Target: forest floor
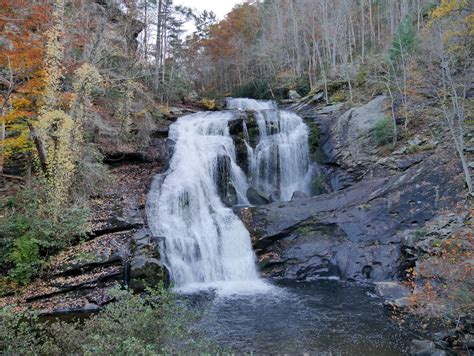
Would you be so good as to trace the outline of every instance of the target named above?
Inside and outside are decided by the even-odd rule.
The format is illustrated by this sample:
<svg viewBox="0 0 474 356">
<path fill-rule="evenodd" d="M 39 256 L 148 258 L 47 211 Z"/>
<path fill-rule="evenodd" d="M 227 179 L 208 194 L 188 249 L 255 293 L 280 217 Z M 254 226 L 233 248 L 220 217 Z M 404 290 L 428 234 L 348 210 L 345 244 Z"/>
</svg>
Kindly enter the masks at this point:
<svg viewBox="0 0 474 356">
<path fill-rule="evenodd" d="M 17 305 L 19 309 L 32 309 L 44 314 L 56 314 L 98 310 L 113 299 L 108 292 L 111 288 L 121 285 L 123 281 L 124 269 L 132 249 L 131 240 L 134 233 L 146 224 L 145 209 L 146 195 L 154 176 L 164 169 L 162 165 L 154 163 L 139 163 L 127 162 L 109 168 L 113 179 L 105 192 L 91 201 L 91 231 L 87 237 L 78 243 L 50 258 L 39 277 L 29 285 L 22 288 L 12 295 L 0 299 L 0 307 L 13 304 Z"/>
</svg>

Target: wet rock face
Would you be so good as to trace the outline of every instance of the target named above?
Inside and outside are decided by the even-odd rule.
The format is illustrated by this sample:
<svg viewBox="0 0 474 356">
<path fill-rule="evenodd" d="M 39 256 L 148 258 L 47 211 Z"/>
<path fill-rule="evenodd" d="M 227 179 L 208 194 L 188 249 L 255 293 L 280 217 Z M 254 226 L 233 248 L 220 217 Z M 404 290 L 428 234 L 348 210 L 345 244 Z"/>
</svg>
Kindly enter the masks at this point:
<svg viewBox="0 0 474 356">
<path fill-rule="evenodd" d="M 221 199 L 224 204 L 230 207 L 235 205 L 238 203 L 238 199 L 236 190 L 232 182 L 231 175 L 231 158 L 228 156 L 218 156 L 216 164 L 216 172 L 215 170 L 214 178 L 218 193 Z"/>
<path fill-rule="evenodd" d="M 265 195 L 264 193 L 260 192 L 254 188 L 252 187 L 247 190 L 246 196 L 250 203 L 250 204 L 255 205 L 265 205 L 270 203 L 271 202 L 270 198 Z"/>
<path fill-rule="evenodd" d="M 403 172 L 387 178 L 367 179 L 355 184 L 349 188 L 336 192 L 289 202 L 283 202 L 247 209 L 245 213 L 251 215 L 249 226 L 254 239 L 254 246 L 259 257 L 262 274 L 271 277 L 306 280 L 331 277 L 357 281 L 374 282 L 392 279 L 397 276 L 402 259 L 401 248 L 405 231 L 421 228 L 440 211 L 454 207 L 460 200 L 463 193 L 463 181 L 460 168 L 449 152 L 427 158 L 427 159 Z"/>
<path fill-rule="evenodd" d="M 292 195 L 291 200 L 298 200 L 307 198 L 310 196 L 306 193 L 301 191 L 295 191 Z"/>
<path fill-rule="evenodd" d="M 169 285 L 169 274 L 167 269 L 160 260 L 160 253 L 159 248 L 161 244 L 161 241 L 159 237 L 153 237 L 148 229 L 142 229 L 134 234 L 132 239 L 133 245 L 133 252 L 130 261 L 128 273 L 126 277 L 128 286 L 132 289 L 139 292 L 145 290 L 146 287 L 152 287 L 162 283 L 166 286 Z"/>
</svg>

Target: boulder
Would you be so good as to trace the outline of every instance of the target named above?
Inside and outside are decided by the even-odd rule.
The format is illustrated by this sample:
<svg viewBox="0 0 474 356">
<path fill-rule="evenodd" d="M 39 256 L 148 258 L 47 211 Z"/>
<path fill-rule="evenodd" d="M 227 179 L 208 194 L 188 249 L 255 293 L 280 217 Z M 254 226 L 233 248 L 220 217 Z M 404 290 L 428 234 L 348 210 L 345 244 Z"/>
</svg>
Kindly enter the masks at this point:
<svg viewBox="0 0 474 356">
<path fill-rule="evenodd" d="M 344 105 L 344 103 L 338 103 L 340 104 L 335 104 L 326 106 L 320 109 L 318 109 L 316 113 L 319 115 L 325 115 L 332 114 L 342 109 Z"/>
<path fill-rule="evenodd" d="M 379 96 L 372 100 L 368 103 L 360 107 L 350 109 L 340 116 L 336 118 L 335 122 L 330 126 L 329 137 L 323 148 L 326 154 L 339 164 L 345 168 L 356 167 L 368 164 L 372 162 L 371 155 L 372 157 L 376 148 L 371 136 L 371 132 L 376 124 L 385 119 L 384 107 L 386 99 L 385 96 Z"/>
<path fill-rule="evenodd" d="M 270 203 L 271 202 L 269 198 L 263 193 L 259 191 L 252 187 L 250 187 L 247 191 L 246 196 L 250 203 L 250 204 L 255 205 L 265 205 Z"/>
<path fill-rule="evenodd" d="M 411 294 L 408 288 L 398 283 L 394 282 L 376 282 L 375 285 L 375 290 L 378 296 L 387 299 L 394 300 L 400 298 L 409 296 Z"/>
<path fill-rule="evenodd" d="M 288 98 L 292 100 L 296 100 L 294 101 L 301 99 L 301 95 L 299 95 L 297 91 L 293 90 L 290 90 L 288 94 Z"/>
<path fill-rule="evenodd" d="M 281 200 L 281 191 L 279 190 L 275 190 L 275 192 L 274 190 L 270 196 L 270 200 L 273 202 L 276 202 Z"/>
<path fill-rule="evenodd" d="M 156 258 L 144 256 L 138 256 L 133 258 L 130 264 L 130 276 L 129 287 L 136 291 L 143 291 L 147 287 L 152 287 L 157 285 L 160 283 L 169 284 L 169 274 L 166 267 Z"/>
<path fill-rule="evenodd" d="M 152 236 L 149 230 L 144 228 L 134 234 L 132 238 L 133 244 L 133 252 L 128 267 L 125 272 L 125 279 L 129 287 L 134 290 L 139 292 L 144 290 L 147 287 L 152 287 L 162 283 L 167 287 L 169 284 L 169 273 L 166 267 L 160 262 L 160 246 L 163 238 L 161 237 Z"/>
<path fill-rule="evenodd" d="M 299 200 L 309 198 L 309 195 L 307 193 L 300 191 L 294 191 L 291 198 L 292 201 L 297 200 Z"/>
<path fill-rule="evenodd" d="M 232 182 L 231 173 L 231 158 L 226 155 L 222 155 L 217 157 L 216 170 L 214 174 L 214 178 L 218 193 L 222 201 L 226 206 L 231 207 L 238 203 L 237 193 L 235 188 Z"/>
<path fill-rule="evenodd" d="M 415 356 L 432 356 L 436 351 L 435 345 L 432 341 L 426 340 L 412 340 L 411 344 L 410 345 L 410 355 Z"/>
</svg>

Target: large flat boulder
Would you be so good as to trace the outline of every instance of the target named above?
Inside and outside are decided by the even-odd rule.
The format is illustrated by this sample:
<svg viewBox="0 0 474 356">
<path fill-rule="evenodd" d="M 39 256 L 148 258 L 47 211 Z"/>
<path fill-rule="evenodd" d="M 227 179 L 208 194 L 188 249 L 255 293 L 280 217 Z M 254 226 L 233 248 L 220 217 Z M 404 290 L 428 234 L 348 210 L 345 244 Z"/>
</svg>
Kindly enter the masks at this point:
<svg viewBox="0 0 474 356">
<path fill-rule="evenodd" d="M 449 210 L 463 199 L 464 185 L 460 167 L 451 153 L 440 154 L 432 156 L 401 173 L 386 178 L 366 179 L 346 189 L 332 193 L 295 201 L 274 203 L 259 207 L 246 208 L 240 212 L 253 237 L 253 243 L 258 255 L 262 272 L 267 276 L 305 280 L 329 277 L 368 282 L 390 280 L 397 276 L 401 259 L 401 243 L 404 231 L 423 228 L 424 224 L 443 210 Z"/>
<path fill-rule="evenodd" d="M 324 148 L 326 154 L 345 168 L 350 168 L 373 161 L 374 151 L 376 148 L 372 138 L 371 133 L 375 125 L 385 119 L 385 114 L 386 96 L 378 96 L 363 106 L 352 108 L 336 118 L 330 127 L 329 138 L 325 143 Z"/>
</svg>

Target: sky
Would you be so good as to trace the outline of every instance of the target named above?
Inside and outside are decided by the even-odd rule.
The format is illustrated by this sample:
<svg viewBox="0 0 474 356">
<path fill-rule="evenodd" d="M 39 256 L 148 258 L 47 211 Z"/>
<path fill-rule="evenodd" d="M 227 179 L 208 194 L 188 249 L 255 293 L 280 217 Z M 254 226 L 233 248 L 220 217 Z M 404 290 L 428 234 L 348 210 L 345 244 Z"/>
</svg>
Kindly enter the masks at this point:
<svg viewBox="0 0 474 356">
<path fill-rule="evenodd" d="M 242 2 L 242 0 L 176 0 L 173 2 L 177 5 L 182 5 L 202 11 L 203 10 L 213 11 L 217 15 L 218 19 L 223 19 L 228 12 L 237 4 Z"/>
</svg>

